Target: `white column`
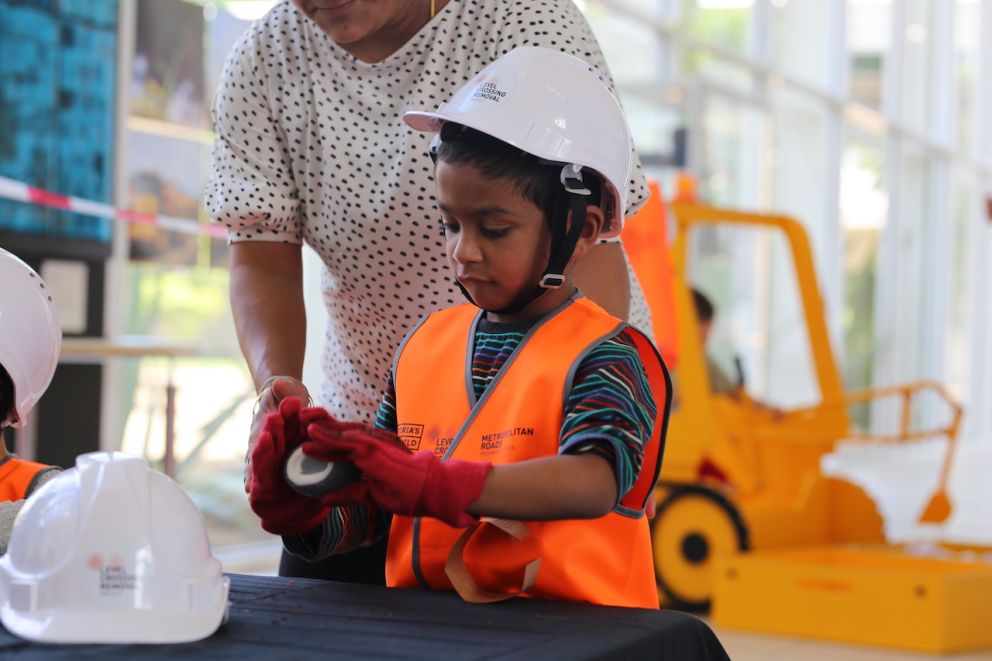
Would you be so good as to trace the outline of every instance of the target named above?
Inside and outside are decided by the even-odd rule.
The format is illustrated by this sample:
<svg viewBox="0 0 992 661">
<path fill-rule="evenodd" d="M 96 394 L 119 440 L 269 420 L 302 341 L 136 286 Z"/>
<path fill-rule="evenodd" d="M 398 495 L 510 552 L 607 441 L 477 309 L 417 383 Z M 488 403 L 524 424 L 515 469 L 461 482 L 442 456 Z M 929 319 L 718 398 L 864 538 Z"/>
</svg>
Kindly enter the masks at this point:
<svg viewBox="0 0 992 661">
<path fill-rule="evenodd" d="M 992 350 L 989 346 L 989 338 L 992 333 L 992 295 L 988 284 L 992 281 L 992 267 L 988 264 L 992 256 L 992 222 L 988 217 L 985 199 L 992 195 L 992 184 L 986 180 L 976 190 L 980 196 L 970 244 L 972 261 L 970 311 L 970 383 L 965 422 L 967 435 L 992 443 L 992 407 L 988 404 L 992 396 Z M 974 117 L 976 142 L 975 150 L 987 163 L 992 157 L 992 122 L 987 121 L 992 115 L 992 0 L 981 0 L 980 14 L 979 61 L 975 87 L 976 96 Z"/>
<path fill-rule="evenodd" d="M 890 130 L 885 137 L 885 180 L 883 184 L 889 203 L 886 221 L 879 240 L 879 251 L 876 268 L 876 286 L 874 306 L 875 318 L 875 358 L 874 385 L 889 385 L 900 379 L 899 362 L 903 352 L 899 322 L 903 318 L 901 300 L 905 289 L 900 286 L 902 278 L 902 266 L 900 257 L 901 213 L 903 208 L 902 181 L 902 165 L 904 153 L 902 136 Z M 893 0 L 890 16 L 890 49 L 885 58 L 882 107 L 885 115 L 893 122 L 898 123 L 902 116 L 903 57 L 906 6 L 903 0 Z M 872 425 L 877 432 L 894 429 L 897 412 L 890 402 L 878 402 L 872 406 Z"/>
<path fill-rule="evenodd" d="M 992 114 L 992 0 L 981 0 L 980 17 L 981 25 L 979 39 L 979 63 L 975 86 L 976 90 L 976 108 L 974 113 L 976 144 L 976 151 L 986 164 L 992 161 L 992 123 L 988 119 Z"/>
<path fill-rule="evenodd" d="M 942 382 L 946 382 L 945 363 L 948 321 L 951 317 L 951 258 L 953 226 L 954 222 L 951 195 L 951 170 L 948 157 L 931 152 L 929 172 L 930 191 L 928 220 L 924 227 L 925 254 L 932 258 L 923 260 L 923 268 L 927 270 L 925 281 L 929 285 L 924 289 L 925 303 L 921 308 L 924 337 L 923 376 Z M 939 142 L 951 148 L 954 143 L 953 119 L 955 86 L 953 71 L 954 61 L 953 2 L 937 2 L 930 5 L 929 86 L 928 94 L 930 115 L 928 121 L 931 135 Z M 924 421 L 928 426 L 939 421 L 942 412 L 933 399 L 926 399 Z"/>
<path fill-rule="evenodd" d="M 843 350 L 842 319 L 845 290 L 843 266 L 843 230 L 840 220 L 840 175 L 844 136 L 841 105 L 829 104 L 827 108 L 827 125 L 825 129 L 825 156 L 823 189 L 824 223 L 820 234 L 822 245 L 817 252 L 822 257 L 819 267 L 829 333 L 836 356 L 841 356 Z M 846 2 L 831 2 L 827 26 L 828 33 L 826 71 L 828 91 L 838 98 L 845 98 L 848 93 L 849 76 L 847 52 Z"/>
<path fill-rule="evenodd" d="M 115 206 L 122 209 L 126 206 L 127 172 L 124 154 L 126 120 L 129 114 L 131 67 L 133 60 L 137 9 L 136 0 L 119 0 L 118 8 L 115 124 L 113 169 L 114 179 L 112 199 Z M 122 307 L 125 297 L 129 243 L 126 225 L 113 221 L 111 257 L 107 260 L 104 299 L 104 336 L 113 337 L 121 335 L 124 313 Z M 122 367 L 120 358 L 103 361 L 99 448 L 105 451 L 121 449 L 124 423 L 121 398 Z"/>
</svg>

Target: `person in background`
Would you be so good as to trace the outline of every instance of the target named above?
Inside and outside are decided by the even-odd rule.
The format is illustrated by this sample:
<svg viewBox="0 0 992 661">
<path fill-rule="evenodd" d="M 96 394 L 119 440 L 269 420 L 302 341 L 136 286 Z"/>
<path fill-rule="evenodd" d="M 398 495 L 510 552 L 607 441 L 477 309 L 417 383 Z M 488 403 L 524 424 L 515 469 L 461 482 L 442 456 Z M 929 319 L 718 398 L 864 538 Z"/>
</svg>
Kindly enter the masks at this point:
<svg viewBox="0 0 992 661">
<path fill-rule="evenodd" d="M 730 395 L 735 397 L 739 396 L 744 387 L 740 378 L 734 380 L 728 375 L 706 350 L 715 319 L 715 309 L 710 299 L 696 288 L 692 288 L 691 292 L 699 326 L 701 344 L 704 350 L 706 368 L 712 392 L 716 394 Z"/>
<path fill-rule="evenodd" d="M 780 418 L 785 414 L 780 408 L 763 403 L 750 397 L 745 387 L 743 372 L 739 371 L 736 379 L 732 379 L 721 367 L 706 350 L 707 345 L 715 320 L 716 312 L 715 307 L 710 299 L 696 288 L 692 288 L 691 292 L 699 326 L 701 343 L 704 351 L 707 373 L 713 394 L 730 396 L 734 400 L 750 402 L 756 409 L 769 413 L 775 418 Z"/>
<path fill-rule="evenodd" d="M 329 320 L 320 361 L 325 379 L 312 399 L 338 417 L 371 422 L 387 378 L 391 361 L 406 329 L 426 312 L 456 303 L 461 294 L 445 273 L 444 241 L 435 228 L 434 171 L 422 158 L 429 138 L 404 126 L 400 116 L 409 108 L 436 107 L 485 65 L 518 46 L 542 46 L 577 56 L 608 76 L 604 57 L 583 15 L 571 0 L 295 0 L 281 3 L 251 27 L 230 52 L 214 103 L 215 147 L 204 203 L 212 218 L 230 229 L 230 298 L 239 340 L 259 396 L 247 443 L 251 448 L 267 415 L 286 397 L 312 398 L 301 378 L 306 341 L 301 252 L 304 243 L 314 249 L 323 263 L 322 293 Z M 575 281 L 585 294 L 619 318 L 629 318 L 638 327 L 649 328 L 647 309 L 634 281 L 634 291 L 619 242 L 594 245 L 575 272 Z M 280 574 L 383 584 L 385 539 L 376 545 L 311 566 L 283 553 Z M 648 196 L 636 154 L 627 187 L 627 214 L 636 210 Z M 246 491 L 250 490 L 250 469 L 246 466 Z"/>
<path fill-rule="evenodd" d="M 658 475 L 670 401 L 670 381 L 652 341 L 581 294 L 571 275 L 601 237 L 620 234 L 630 162 L 630 140 L 623 112 L 600 75 L 581 60 L 552 50 L 525 46 L 493 62 L 436 112 L 409 112 L 404 117 L 413 128 L 437 134 L 431 152 L 436 160 L 437 193 L 449 268 L 469 302 L 429 314 L 410 331 L 396 355 L 375 428 L 336 420 L 319 407 L 302 409 L 300 399 L 286 399 L 268 420 L 254 451 L 251 502 L 266 528 L 282 535 L 289 551 L 319 558 L 388 534 L 387 585 L 457 590 L 465 598 L 518 595 L 657 609 L 658 601 L 646 507 Z M 318 499 L 291 493 L 281 481 L 286 454 L 297 446 L 312 459 L 355 464 L 365 478 Z M 482 521 L 479 516 L 513 520 L 513 526 Z M 505 539 L 506 530 L 517 530 L 521 544 Z"/>
<path fill-rule="evenodd" d="M 15 518 L 26 498 L 59 472 L 60 468 L 25 460 L 8 451 L 3 431 L 9 427 L 23 429 L 29 413 L 48 387 L 55 372 L 61 347 L 61 328 L 52 298 L 40 276 L 24 262 L 9 252 L 0 249 L 0 320 L 0 553 L 5 553 Z"/>
</svg>

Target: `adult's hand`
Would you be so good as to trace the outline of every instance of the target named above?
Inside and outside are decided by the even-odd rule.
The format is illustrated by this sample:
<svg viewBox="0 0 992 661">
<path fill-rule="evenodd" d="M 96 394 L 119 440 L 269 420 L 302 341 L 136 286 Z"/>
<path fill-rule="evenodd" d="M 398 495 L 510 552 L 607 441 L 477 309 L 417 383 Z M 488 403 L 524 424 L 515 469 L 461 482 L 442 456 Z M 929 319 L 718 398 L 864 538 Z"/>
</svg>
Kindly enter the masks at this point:
<svg viewBox="0 0 992 661">
<path fill-rule="evenodd" d="M 249 434 L 249 441 L 245 459 L 244 478 L 244 486 L 246 493 L 250 493 L 252 476 L 251 466 L 252 454 L 259 436 L 265 426 L 269 414 L 277 412 L 282 401 L 291 397 L 296 397 L 306 404 L 311 398 L 305 385 L 296 378 L 287 376 L 271 377 L 258 396 Z"/>
<path fill-rule="evenodd" d="M 284 479 L 284 468 L 287 457 L 306 440 L 300 414 L 302 403 L 298 397 L 289 397 L 281 402 L 277 410 L 267 415 L 263 427 L 251 452 L 249 502 L 253 511 L 260 517 L 262 528 L 273 534 L 286 535 L 298 535 L 319 525 L 329 514 L 330 506 L 321 499 L 307 497 L 295 492 Z"/>
</svg>

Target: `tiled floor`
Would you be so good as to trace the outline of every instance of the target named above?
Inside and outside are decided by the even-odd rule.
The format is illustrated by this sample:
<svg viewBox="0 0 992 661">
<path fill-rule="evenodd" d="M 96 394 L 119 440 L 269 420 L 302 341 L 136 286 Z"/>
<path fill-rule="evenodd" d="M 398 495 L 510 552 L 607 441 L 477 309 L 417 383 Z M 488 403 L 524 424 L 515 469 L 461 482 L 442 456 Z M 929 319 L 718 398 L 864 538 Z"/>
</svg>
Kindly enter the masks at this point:
<svg viewBox="0 0 992 661">
<path fill-rule="evenodd" d="M 898 651 L 881 648 L 844 645 L 775 636 L 767 636 L 715 629 L 718 636 L 733 661 L 924 661 L 942 659 L 952 659 L 956 661 L 992 661 L 992 649 L 951 655 L 936 655 Z"/>
</svg>

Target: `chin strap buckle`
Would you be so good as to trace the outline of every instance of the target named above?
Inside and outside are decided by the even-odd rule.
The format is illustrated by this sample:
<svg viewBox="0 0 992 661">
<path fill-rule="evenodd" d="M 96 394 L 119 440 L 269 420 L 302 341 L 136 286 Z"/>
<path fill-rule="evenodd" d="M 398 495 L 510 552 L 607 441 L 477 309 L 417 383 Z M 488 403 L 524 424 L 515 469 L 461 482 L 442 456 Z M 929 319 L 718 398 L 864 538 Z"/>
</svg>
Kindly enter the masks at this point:
<svg viewBox="0 0 992 661">
<path fill-rule="evenodd" d="M 436 165 L 439 151 L 442 142 L 440 134 L 436 134 L 431 141 L 428 148 L 428 153 L 431 158 L 433 163 Z"/>
<path fill-rule="evenodd" d="M 542 277 L 539 283 L 540 287 L 547 289 L 556 289 L 561 287 L 565 282 L 565 278 L 563 274 L 557 274 L 546 273 Z"/>
<path fill-rule="evenodd" d="M 591 195 L 591 191 L 584 186 L 582 176 L 582 166 L 575 164 L 568 164 L 563 167 L 560 176 L 560 181 L 567 192 L 573 194 L 577 194 L 587 196 Z"/>
</svg>

